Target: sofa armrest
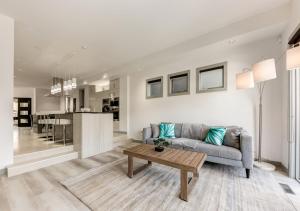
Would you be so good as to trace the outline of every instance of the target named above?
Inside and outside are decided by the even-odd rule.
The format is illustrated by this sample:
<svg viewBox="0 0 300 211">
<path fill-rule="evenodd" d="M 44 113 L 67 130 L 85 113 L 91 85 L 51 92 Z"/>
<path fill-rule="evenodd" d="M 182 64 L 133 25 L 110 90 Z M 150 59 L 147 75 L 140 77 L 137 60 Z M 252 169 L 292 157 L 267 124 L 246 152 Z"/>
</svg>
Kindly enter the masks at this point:
<svg viewBox="0 0 300 211">
<path fill-rule="evenodd" d="M 240 148 L 242 155 L 242 162 L 245 168 L 248 169 L 252 169 L 253 167 L 254 158 L 253 157 L 253 148 L 252 137 L 245 131 L 244 130 L 241 134 L 240 139 Z"/>
<path fill-rule="evenodd" d="M 143 128 L 143 142 L 146 143 L 147 139 L 151 138 L 152 136 L 152 131 L 151 127 L 146 127 L 148 128 Z"/>
</svg>

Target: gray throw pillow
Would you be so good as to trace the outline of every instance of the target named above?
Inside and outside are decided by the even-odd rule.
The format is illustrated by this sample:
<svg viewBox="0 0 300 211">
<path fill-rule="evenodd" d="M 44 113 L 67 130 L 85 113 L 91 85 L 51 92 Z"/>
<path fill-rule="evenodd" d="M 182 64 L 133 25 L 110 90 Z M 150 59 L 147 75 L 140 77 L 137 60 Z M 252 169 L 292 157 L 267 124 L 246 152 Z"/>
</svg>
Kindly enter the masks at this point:
<svg viewBox="0 0 300 211">
<path fill-rule="evenodd" d="M 157 124 L 150 124 L 152 132 L 152 138 L 158 138 L 160 133 L 159 125 Z"/>
<path fill-rule="evenodd" d="M 240 136 L 243 129 L 241 127 L 237 127 L 233 126 L 231 127 L 227 127 L 227 130 L 224 138 L 223 145 L 233 147 L 239 149 L 240 149 Z"/>
<path fill-rule="evenodd" d="M 202 124 L 200 136 L 200 140 L 204 141 L 207 136 L 208 133 L 210 128 L 209 126 Z"/>
<path fill-rule="evenodd" d="M 182 123 L 175 123 L 175 136 L 176 138 L 180 138 L 181 136 L 182 127 Z"/>
</svg>

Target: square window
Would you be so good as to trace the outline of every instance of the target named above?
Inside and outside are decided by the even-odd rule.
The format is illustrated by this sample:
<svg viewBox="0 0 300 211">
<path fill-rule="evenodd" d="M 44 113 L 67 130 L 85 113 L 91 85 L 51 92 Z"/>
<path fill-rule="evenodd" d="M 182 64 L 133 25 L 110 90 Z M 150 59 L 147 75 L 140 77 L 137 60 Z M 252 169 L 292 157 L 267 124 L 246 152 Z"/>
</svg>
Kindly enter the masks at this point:
<svg viewBox="0 0 300 211">
<path fill-rule="evenodd" d="M 180 72 L 168 75 L 168 95 L 171 96 L 182 95 L 189 94 L 190 92 L 190 71 L 188 70 L 189 71 Z"/>
<path fill-rule="evenodd" d="M 146 80 L 146 97 L 147 99 L 163 97 L 163 77 L 156 77 L 158 78 L 154 78 Z"/>
<path fill-rule="evenodd" d="M 220 63 L 213 65 L 207 66 L 199 68 L 196 69 L 197 81 L 196 80 L 197 88 L 197 93 L 201 93 L 218 91 L 222 91 L 227 90 L 227 62 L 222 62 L 224 63 Z"/>
</svg>

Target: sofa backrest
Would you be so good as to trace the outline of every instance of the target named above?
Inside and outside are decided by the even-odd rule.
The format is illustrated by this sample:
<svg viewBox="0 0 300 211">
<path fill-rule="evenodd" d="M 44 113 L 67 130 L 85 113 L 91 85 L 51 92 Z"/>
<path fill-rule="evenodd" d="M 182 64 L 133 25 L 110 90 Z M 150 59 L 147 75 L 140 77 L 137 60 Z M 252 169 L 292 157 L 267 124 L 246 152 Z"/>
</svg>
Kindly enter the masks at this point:
<svg viewBox="0 0 300 211">
<path fill-rule="evenodd" d="M 186 138 L 200 140 L 204 140 L 208 132 L 209 128 L 209 127 L 203 124 L 197 124 L 183 123 L 182 128 L 181 136 L 182 138 Z"/>
<path fill-rule="evenodd" d="M 208 126 L 204 124 L 181 123 L 175 123 L 175 137 L 178 138 L 186 138 L 191 139 L 200 140 L 204 141 L 206 137 L 211 126 Z M 226 127 L 227 129 L 224 139 L 224 145 L 234 147 L 239 149 L 240 147 L 240 135 L 243 130 L 243 128 L 236 126 L 213 126 L 216 127 Z M 157 124 L 152 124 L 152 128 L 154 125 L 157 129 L 155 130 L 159 130 L 159 125 Z M 152 138 L 158 138 L 158 134 L 157 137 L 153 137 L 153 130 L 152 132 Z M 156 133 L 159 134 L 159 131 Z"/>
<path fill-rule="evenodd" d="M 175 123 L 175 137 L 177 138 L 181 138 L 182 132 L 182 128 L 183 124 L 181 123 Z"/>
</svg>

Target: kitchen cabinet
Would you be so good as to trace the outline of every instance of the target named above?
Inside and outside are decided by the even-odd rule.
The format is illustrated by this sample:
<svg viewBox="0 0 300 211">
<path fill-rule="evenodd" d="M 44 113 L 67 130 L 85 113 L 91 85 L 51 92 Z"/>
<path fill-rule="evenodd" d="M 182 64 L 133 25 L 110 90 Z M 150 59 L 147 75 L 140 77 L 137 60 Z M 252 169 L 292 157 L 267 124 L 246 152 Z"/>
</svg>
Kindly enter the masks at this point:
<svg viewBox="0 0 300 211">
<path fill-rule="evenodd" d="M 74 143 L 74 150 L 78 152 L 81 159 L 93 156 L 113 149 L 113 114 L 109 113 L 75 113 L 73 119 Z"/>
<path fill-rule="evenodd" d="M 119 79 L 112 79 L 114 80 L 110 80 L 110 90 L 120 89 L 119 88 Z"/>
</svg>

